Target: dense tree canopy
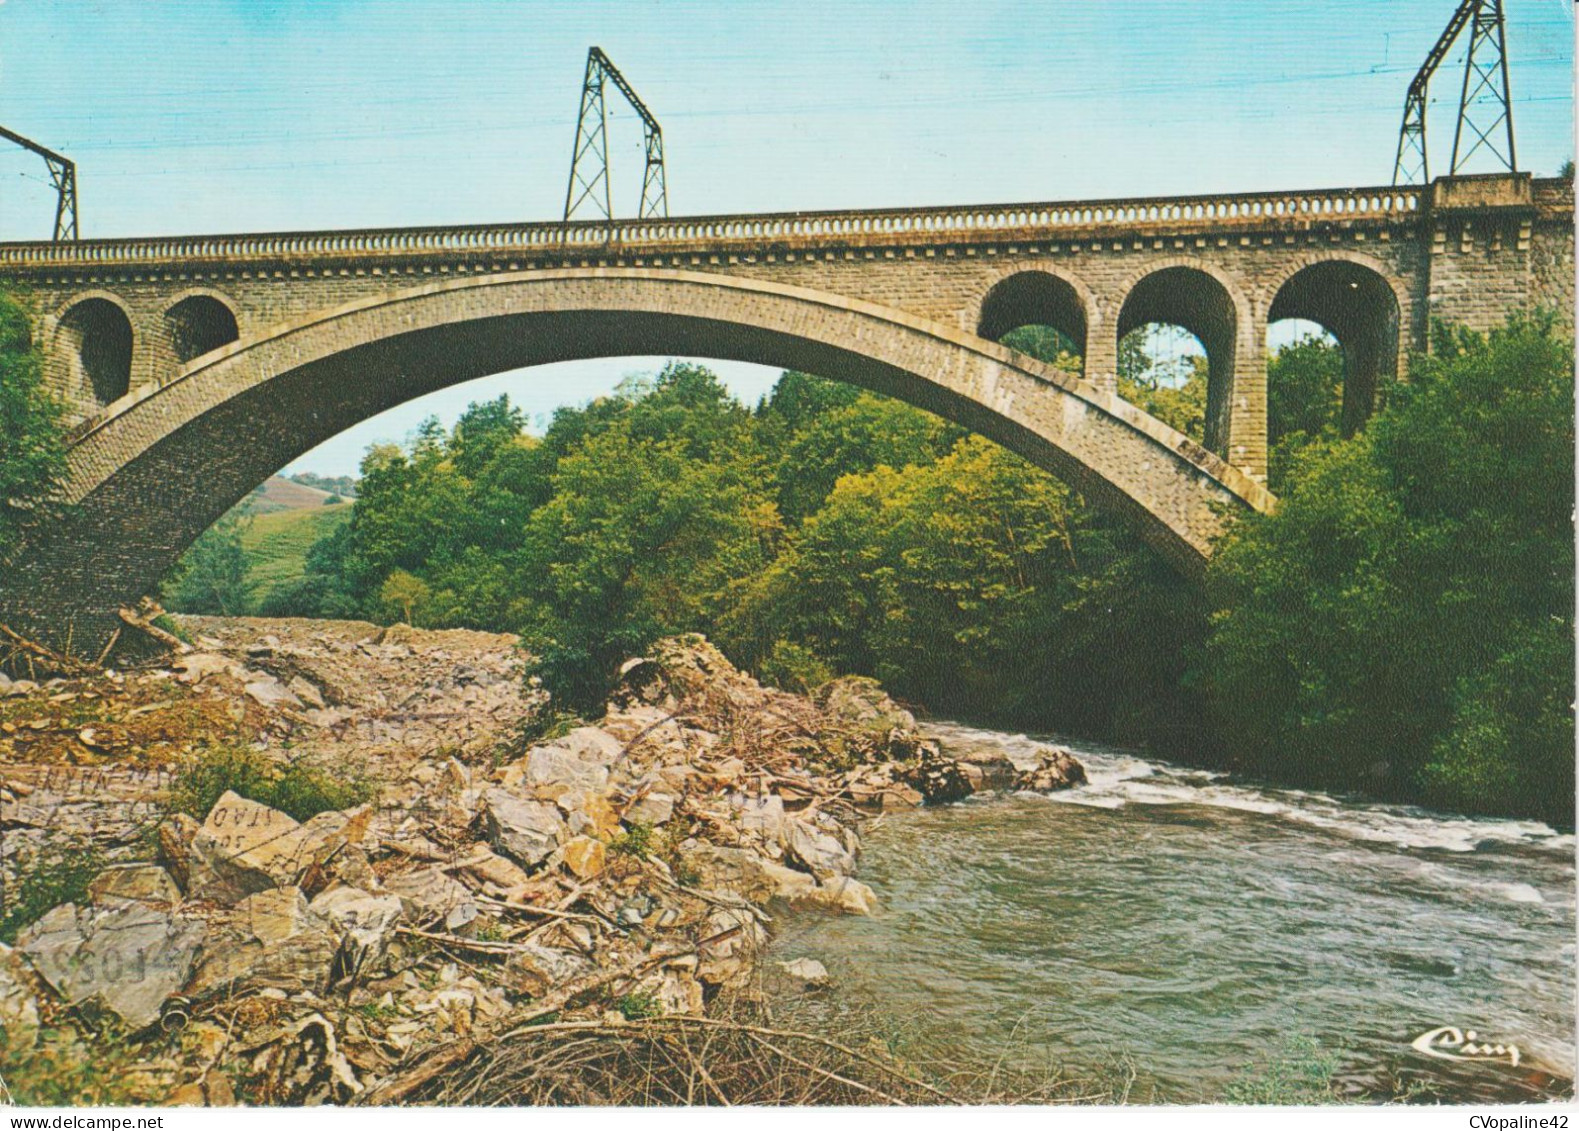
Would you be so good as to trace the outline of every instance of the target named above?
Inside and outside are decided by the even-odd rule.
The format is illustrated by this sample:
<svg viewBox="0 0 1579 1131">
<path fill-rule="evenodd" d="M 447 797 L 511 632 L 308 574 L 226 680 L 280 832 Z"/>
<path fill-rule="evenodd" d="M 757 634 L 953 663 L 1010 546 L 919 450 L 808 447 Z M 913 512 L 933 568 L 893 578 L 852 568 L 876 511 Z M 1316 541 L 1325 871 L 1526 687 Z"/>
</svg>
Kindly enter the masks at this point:
<svg viewBox="0 0 1579 1131">
<path fill-rule="evenodd" d="M 1276 778 L 1473 808 L 1564 817 L 1572 785 L 1572 345 L 1526 323 L 1485 338 L 1444 335 L 1360 437 L 1338 437 L 1342 352 L 1314 338 L 1275 353 L 1270 376 L 1273 471 L 1284 498 L 1277 515 L 1240 522 L 1214 559 L 1206 587 L 1183 580 L 1124 527 L 1087 505 L 1076 491 L 1001 448 L 900 403 L 804 374 L 787 373 L 755 409 L 739 405 L 704 366 L 677 363 L 586 406 L 562 409 L 538 438 L 505 399 L 472 406 L 449 431 L 430 421 L 408 445 L 368 451 L 350 520 L 312 548 L 304 576 L 261 595 L 260 611 L 517 631 L 558 699 L 579 710 L 595 707 L 620 662 L 666 633 L 700 630 L 765 678 L 804 689 L 842 672 L 876 675 L 899 695 L 939 712 L 1155 746 L 1173 757 L 1208 757 Z M 1181 431 L 1200 437 L 1207 380 L 1203 358 L 1155 363 L 1137 337 L 1126 348 L 1120 390 Z M 204 545 L 179 584 L 224 594 L 234 560 L 224 545 Z M 1078 372 L 1069 341 L 1046 327 L 1019 327 L 1003 342 Z"/>
<path fill-rule="evenodd" d="M 1524 322 L 1486 336 L 1441 333 L 1430 356 L 1418 357 L 1368 431 L 1350 440 L 1322 439 L 1292 457 L 1277 514 L 1239 524 L 1211 564 L 1213 623 L 1204 668 L 1226 748 L 1242 765 L 1312 783 L 1341 782 L 1454 807 L 1571 819 L 1573 771 L 1573 348 L 1546 325 Z"/>
</svg>

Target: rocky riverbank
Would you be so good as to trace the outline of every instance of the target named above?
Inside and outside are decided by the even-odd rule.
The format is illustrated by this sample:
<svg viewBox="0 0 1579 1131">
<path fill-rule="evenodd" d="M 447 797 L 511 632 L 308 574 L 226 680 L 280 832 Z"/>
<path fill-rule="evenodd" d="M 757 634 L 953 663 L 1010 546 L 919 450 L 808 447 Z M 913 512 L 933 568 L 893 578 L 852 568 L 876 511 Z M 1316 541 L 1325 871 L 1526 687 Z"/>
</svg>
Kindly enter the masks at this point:
<svg viewBox="0 0 1579 1131">
<path fill-rule="evenodd" d="M 1084 779 L 1079 763 L 1057 751 L 1029 770 L 991 753 L 944 753 L 870 680 L 838 680 L 809 699 L 762 687 L 699 637 L 670 640 L 626 664 L 606 715 L 596 721 L 561 719 L 523 678 L 512 637 L 350 623 L 192 619 L 181 622 L 191 643 L 157 667 L 44 682 L 0 681 L 0 877 L 5 881 L 0 956 L 1 1070 L 18 1101 L 231 1104 L 458 1101 L 446 1083 L 525 1038 L 552 1047 L 556 1033 L 647 1034 L 709 1024 L 772 1049 L 767 1028 L 721 1019 L 718 1003 L 754 1000 L 766 979 L 813 987 L 826 978 L 814 961 L 763 964 L 759 956 L 780 914 L 873 914 L 882 897 L 856 877 L 862 823 L 878 813 L 992 790 L 1065 788 Z M 829 1097 L 914 1098 L 926 1086 L 859 1050 L 844 1049 L 882 1079 Z M 631 1101 L 634 1093 L 543 1090 L 537 1068 L 514 1094 L 570 1102 Z"/>
</svg>

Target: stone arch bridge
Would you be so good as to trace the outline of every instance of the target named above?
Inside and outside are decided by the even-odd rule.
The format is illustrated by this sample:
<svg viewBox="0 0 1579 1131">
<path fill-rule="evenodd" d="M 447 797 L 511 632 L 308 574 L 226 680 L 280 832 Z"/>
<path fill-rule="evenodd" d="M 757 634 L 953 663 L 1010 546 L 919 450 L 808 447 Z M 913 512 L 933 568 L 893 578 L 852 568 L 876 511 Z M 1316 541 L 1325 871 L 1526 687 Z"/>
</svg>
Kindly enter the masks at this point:
<svg viewBox="0 0 1579 1131">
<path fill-rule="evenodd" d="M 1332 332 L 1345 352 L 1344 424 L 1358 428 L 1409 349 L 1423 346 L 1433 316 L 1486 329 L 1513 311 L 1548 305 L 1569 316 L 1573 305 L 1573 204 L 1570 184 L 1520 175 L 1443 179 L 1424 189 L 1371 189 L 1003 206 L 729 216 L 616 222 L 0 244 L 0 282 L 31 301 L 49 382 L 75 416 L 63 518 L 35 532 L 0 573 L 0 622 L 54 645 L 95 652 L 115 626 L 115 609 L 150 591 L 187 545 L 263 479 L 318 443 L 388 407 L 463 380 L 552 361 L 639 353 L 756 361 L 848 380 L 926 408 L 1005 444 L 1123 514 L 1185 571 L 1201 567 L 1229 512 L 1266 509 L 1266 327 L 1278 318 L 1308 318 Z M 1115 396 L 1119 339 L 1146 323 L 1174 323 L 1194 333 L 1209 354 L 1206 445 L 1184 437 Z M 1053 325 L 1078 348 L 1084 372 L 1076 378 L 998 344 L 997 338 L 1024 324 Z"/>
</svg>

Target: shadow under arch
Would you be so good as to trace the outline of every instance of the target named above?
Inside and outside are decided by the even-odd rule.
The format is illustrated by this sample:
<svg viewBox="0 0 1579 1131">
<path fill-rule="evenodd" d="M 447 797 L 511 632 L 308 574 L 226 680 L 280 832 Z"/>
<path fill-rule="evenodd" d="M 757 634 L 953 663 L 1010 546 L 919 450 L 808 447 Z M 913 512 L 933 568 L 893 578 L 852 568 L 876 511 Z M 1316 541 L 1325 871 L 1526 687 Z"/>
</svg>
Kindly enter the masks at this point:
<svg viewBox="0 0 1579 1131">
<path fill-rule="evenodd" d="M 1072 344 L 1074 353 L 1083 357 L 1086 353 L 1088 327 L 1087 300 L 1070 280 L 1045 270 L 1029 269 L 1001 278 L 988 292 L 982 303 L 977 332 L 980 337 L 997 342 L 1012 330 L 1025 326 L 1040 325 L 1051 327 Z"/>
<path fill-rule="evenodd" d="M 1295 317 L 1318 324 L 1335 338 L 1343 351 L 1344 364 L 1342 431 L 1346 437 L 1360 429 L 1375 409 L 1378 391 L 1384 382 L 1397 376 L 1400 342 L 1401 308 L 1393 287 L 1382 274 L 1366 264 L 1347 258 L 1322 259 L 1298 269 L 1280 285 L 1268 310 L 1268 323 Z"/>
<path fill-rule="evenodd" d="M 267 331 L 202 356 L 169 383 L 129 396 L 75 442 L 63 494 L 71 513 L 26 542 L 0 577 L 0 620 L 40 640 L 60 641 L 72 631 L 78 649 L 101 646 L 116 622 L 114 610 L 150 591 L 184 549 L 231 506 L 281 466 L 339 432 L 404 401 L 487 374 L 582 358 L 661 354 L 746 361 L 825 375 L 905 400 L 1003 444 L 1125 517 L 1182 571 L 1198 572 L 1232 511 L 1270 510 L 1274 500 L 1260 484 L 1134 407 L 1063 373 L 983 339 L 888 308 L 779 284 L 679 271 L 607 268 L 536 271 L 458 280 L 380 296 Z"/>
<path fill-rule="evenodd" d="M 129 392 L 134 348 L 134 331 L 129 315 L 119 302 L 106 296 L 93 295 L 78 300 L 60 315 L 55 332 L 56 352 L 64 356 L 68 371 L 65 379 L 68 390 L 86 392 L 102 408 L 120 399 Z"/>
<path fill-rule="evenodd" d="M 174 356 L 179 364 L 183 365 L 205 354 L 239 339 L 239 329 L 235 312 L 229 304 L 213 293 L 200 292 L 186 295 L 169 306 L 164 313 L 164 322 Z"/>
<path fill-rule="evenodd" d="M 1170 265 L 1152 271 L 1136 281 L 1125 296 L 1116 325 L 1117 341 L 1121 343 L 1129 333 L 1149 324 L 1176 325 L 1189 332 L 1202 344 L 1208 360 L 1208 383 L 1204 442 L 1207 449 L 1223 456 L 1228 445 L 1239 316 L 1234 297 L 1225 285 L 1206 270 L 1190 265 Z"/>
</svg>

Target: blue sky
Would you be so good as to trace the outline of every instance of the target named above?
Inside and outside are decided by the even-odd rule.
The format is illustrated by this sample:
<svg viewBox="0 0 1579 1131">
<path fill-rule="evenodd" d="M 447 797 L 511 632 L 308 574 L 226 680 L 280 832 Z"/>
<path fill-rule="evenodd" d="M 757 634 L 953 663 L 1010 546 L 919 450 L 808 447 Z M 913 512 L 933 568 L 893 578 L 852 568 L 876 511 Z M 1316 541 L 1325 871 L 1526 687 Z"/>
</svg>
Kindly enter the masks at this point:
<svg viewBox="0 0 1579 1131">
<path fill-rule="evenodd" d="M 610 54 L 663 123 L 673 213 L 1035 200 L 1387 183 L 1405 86 L 1452 11 L 1454 0 L 1066 0 L 878 3 L 583 0 L 579 3 L 355 0 L 0 0 L 0 122 L 72 156 L 79 164 L 84 236 L 554 219 L 561 213 L 585 49 L 595 42 Z M 1520 166 L 1548 175 L 1572 155 L 1573 14 L 1568 0 L 1506 0 Z M 428 411 L 450 420 L 471 399 L 507 389 L 535 414 L 597 394 L 652 360 L 565 364 L 464 386 L 371 421 L 297 464 L 330 473 L 351 470 L 368 441 L 400 438 Z M 40 162 L 0 150 L 0 239 L 45 237 L 53 206 Z M 640 129 L 632 115 L 614 114 L 615 210 L 633 211 L 640 192 Z M 1457 92 L 1459 49 L 1433 84 L 1434 165 L 1444 171 Z M 750 366 L 726 366 L 728 380 L 749 399 L 772 379 Z"/>
</svg>

